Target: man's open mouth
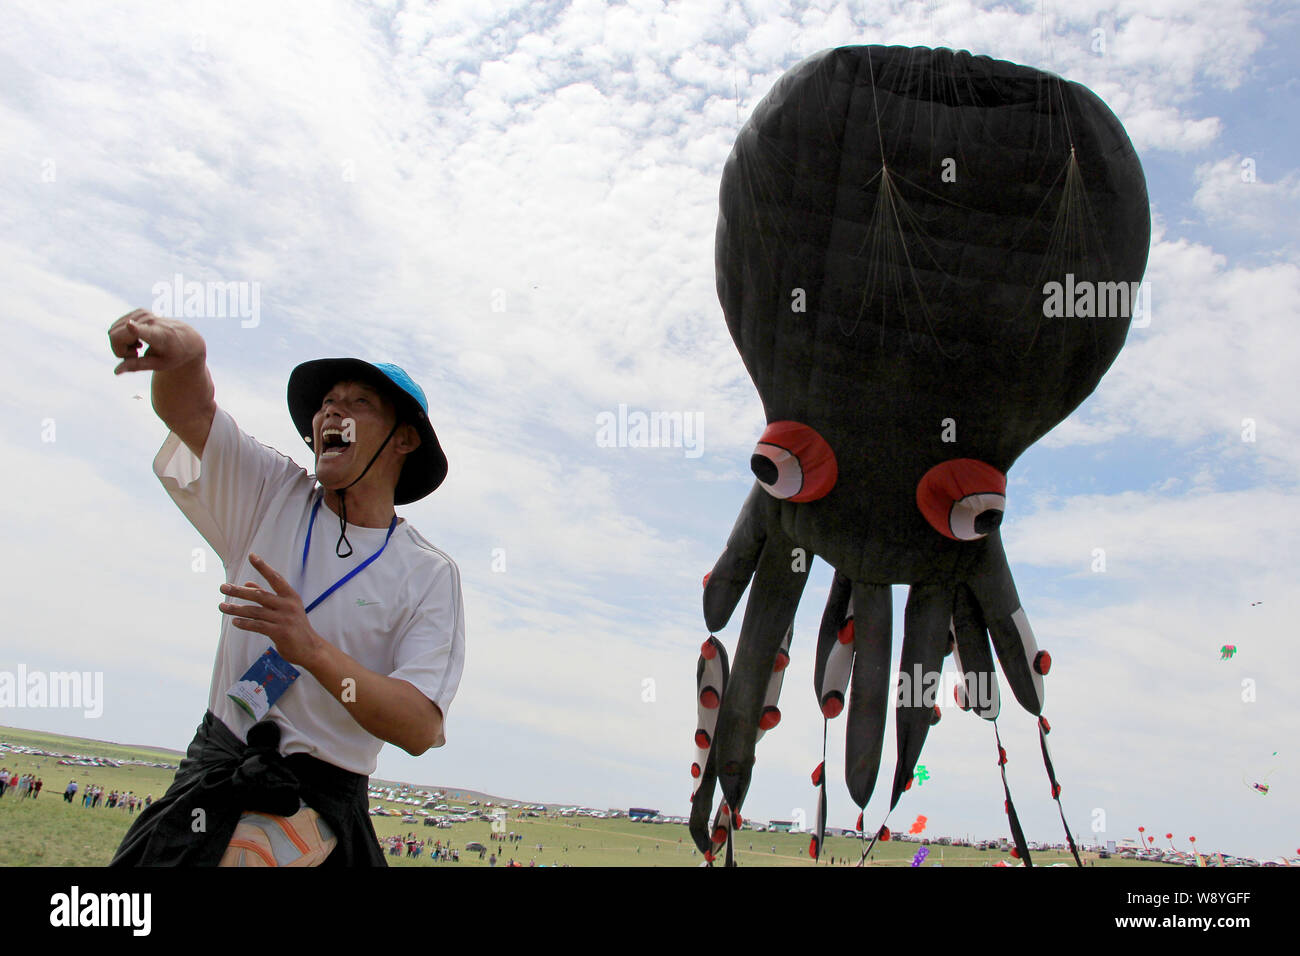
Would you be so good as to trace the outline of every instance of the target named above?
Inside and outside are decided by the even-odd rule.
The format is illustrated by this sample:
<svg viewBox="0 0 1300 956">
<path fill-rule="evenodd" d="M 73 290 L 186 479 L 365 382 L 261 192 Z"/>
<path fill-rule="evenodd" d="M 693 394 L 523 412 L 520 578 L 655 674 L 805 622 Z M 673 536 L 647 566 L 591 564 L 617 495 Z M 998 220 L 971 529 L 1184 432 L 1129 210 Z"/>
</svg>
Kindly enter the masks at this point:
<svg viewBox="0 0 1300 956">
<path fill-rule="evenodd" d="M 350 444 L 345 437 L 342 430 L 334 428 L 327 428 L 322 431 L 322 445 L 320 457 L 322 460 L 337 457 L 343 454 L 350 448 Z"/>
</svg>

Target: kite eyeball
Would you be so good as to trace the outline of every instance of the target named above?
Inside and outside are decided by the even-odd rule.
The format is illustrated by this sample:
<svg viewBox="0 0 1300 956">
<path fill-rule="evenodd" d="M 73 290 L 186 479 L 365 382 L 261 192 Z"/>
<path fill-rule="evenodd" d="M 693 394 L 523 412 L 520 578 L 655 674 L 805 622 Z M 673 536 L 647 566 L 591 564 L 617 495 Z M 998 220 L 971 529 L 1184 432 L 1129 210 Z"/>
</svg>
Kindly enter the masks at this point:
<svg viewBox="0 0 1300 956">
<path fill-rule="evenodd" d="M 1046 676 L 1050 670 L 1051 664 L 1051 655 L 1045 650 L 1039 650 L 1034 659 L 1033 665 L 1034 671 L 1041 675 Z"/>
<path fill-rule="evenodd" d="M 759 728 L 765 731 L 770 730 L 776 726 L 781 721 L 781 713 L 778 707 L 772 706 L 768 706 L 764 708 L 758 724 Z"/>
<path fill-rule="evenodd" d="M 958 541 L 973 541 L 984 537 L 1000 525 L 1005 509 L 1006 476 L 990 465 L 975 459 L 953 459 L 934 466 L 922 478 L 917 487 L 917 505 L 928 523 L 944 536 Z"/>
<path fill-rule="evenodd" d="M 837 691 L 833 691 L 828 693 L 822 702 L 821 709 L 823 714 L 826 719 L 832 719 L 838 716 L 842 712 L 844 704 L 843 695 Z"/>
<path fill-rule="evenodd" d="M 786 651 L 780 650 L 777 654 L 773 669 L 773 673 L 778 673 L 784 670 L 788 665 L 790 661 L 790 657 Z"/>
<path fill-rule="evenodd" d="M 764 489 L 775 498 L 797 502 L 813 501 L 825 496 L 834 486 L 838 476 L 837 462 L 830 446 L 815 430 L 798 422 L 781 421 L 769 424 L 756 446 L 750 462 L 751 469 Z"/>
<path fill-rule="evenodd" d="M 716 690 L 711 687 L 706 687 L 700 693 L 699 699 L 701 706 L 707 709 L 717 709 L 720 703 L 720 698 Z"/>
</svg>

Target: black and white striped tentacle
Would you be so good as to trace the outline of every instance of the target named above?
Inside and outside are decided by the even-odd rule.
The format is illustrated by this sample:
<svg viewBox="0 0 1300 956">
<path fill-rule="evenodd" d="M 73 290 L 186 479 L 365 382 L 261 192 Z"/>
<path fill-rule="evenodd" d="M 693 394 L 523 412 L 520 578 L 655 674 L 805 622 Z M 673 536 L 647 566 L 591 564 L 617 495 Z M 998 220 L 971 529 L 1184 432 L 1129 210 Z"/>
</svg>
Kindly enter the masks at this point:
<svg viewBox="0 0 1300 956">
<path fill-rule="evenodd" d="M 720 705 L 711 751 L 692 801 L 690 832 L 701 852 L 710 851 L 713 826 L 709 825 L 715 779 L 733 816 L 739 814 L 751 777 L 759 726 L 779 652 L 788 642 L 798 602 L 807 580 L 807 551 L 792 561 L 796 549 L 793 541 L 780 530 L 778 503 L 755 482 L 717 564 L 705 580 L 703 604 L 706 624 L 712 634 L 726 625 L 747 585 L 752 583 L 727 686 Z"/>
<path fill-rule="evenodd" d="M 825 764 L 829 720 L 837 716 L 843 709 L 853 664 L 855 627 L 852 603 L 852 586 L 849 577 L 837 572 L 834 576 L 819 630 L 818 642 L 814 667 L 814 688 L 823 716 L 823 748 L 821 761 L 812 773 L 812 781 L 817 790 L 817 812 L 809 847 L 810 856 L 817 861 L 824 845 L 827 795 Z"/>
<path fill-rule="evenodd" d="M 704 780 L 705 769 L 709 763 L 720 702 L 725 692 L 729 671 L 728 656 L 724 645 L 712 635 L 703 643 L 697 665 L 697 728 L 694 735 L 695 753 L 691 768 L 691 773 L 693 780 L 692 801 Z"/>
<path fill-rule="evenodd" d="M 812 781 L 817 790 L 817 811 L 809 847 L 809 854 L 815 860 L 819 860 L 821 851 L 824 846 L 827 810 L 827 794 L 825 761 L 826 737 L 824 732 L 822 760 L 814 770 L 812 774 Z"/>
<path fill-rule="evenodd" d="M 991 635 L 1004 674 L 1021 706 L 1036 716 L 1040 716 L 1046 699 L 1042 677 L 1050 667 L 1050 655 L 1039 649 L 1016 590 L 999 534 L 994 532 L 988 535 L 982 552 L 967 580 L 985 625 Z"/>
<path fill-rule="evenodd" d="M 765 733 L 779 724 L 782 716 L 778 705 L 786 669 L 790 661 L 789 650 L 794 627 L 790 626 L 778 651 L 769 680 L 759 721 L 757 740 L 761 740 Z"/>
</svg>

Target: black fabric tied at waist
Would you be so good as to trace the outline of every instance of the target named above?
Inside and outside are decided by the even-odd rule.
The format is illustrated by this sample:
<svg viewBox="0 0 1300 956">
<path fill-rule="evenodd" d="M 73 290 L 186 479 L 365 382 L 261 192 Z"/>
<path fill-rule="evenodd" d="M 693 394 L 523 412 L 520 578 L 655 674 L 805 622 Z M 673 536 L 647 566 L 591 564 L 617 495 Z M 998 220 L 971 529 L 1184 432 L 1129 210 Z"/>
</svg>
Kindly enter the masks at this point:
<svg viewBox="0 0 1300 956">
<path fill-rule="evenodd" d="M 272 721 L 260 721 L 249 730 L 247 743 L 242 757 L 231 773 L 228 763 L 214 768 L 203 775 L 200 786 L 209 791 L 229 787 L 232 798 L 245 809 L 263 812 L 281 816 L 292 816 L 300 807 L 300 783 L 279 752 L 280 730 Z"/>
<path fill-rule="evenodd" d="M 209 711 L 202 721 L 168 791 L 136 818 L 109 866 L 217 866 L 245 810 L 291 817 L 304 803 L 321 815 L 338 837 L 338 844 L 322 866 L 386 866 L 368 815 L 367 776 L 353 773 L 306 754 L 280 755 L 280 727 L 271 721 L 261 721 L 250 728 L 246 745 Z"/>
</svg>

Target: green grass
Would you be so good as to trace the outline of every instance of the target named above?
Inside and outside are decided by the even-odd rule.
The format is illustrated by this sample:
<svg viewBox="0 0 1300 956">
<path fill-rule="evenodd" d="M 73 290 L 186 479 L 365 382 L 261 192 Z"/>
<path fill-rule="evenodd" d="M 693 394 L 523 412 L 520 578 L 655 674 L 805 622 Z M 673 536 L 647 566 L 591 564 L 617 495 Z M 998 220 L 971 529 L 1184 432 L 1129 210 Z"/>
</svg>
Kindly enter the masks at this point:
<svg viewBox="0 0 1300 956">
<path fill-rule="evenodd" d="M 134 817 L 126 809 L 83 809 L 79 798 L 88 785 L 161 797 L 170 783 L 175 771 L 144 767 L 92 768 L 57 765 L 57 759 L 0 752 L 0 765 L 20 773 L 34 772 L 45 781 L 40 798 L 20 800 L 12 789 L 0 800 L 0 866 L 102 866 L 108 863 Z M 431 844 L 437 839 L 462 851 L 460 863 L 431 861 L 426 850 L 420 858 L 385 857 L 393 867 L 488 867 L 488 861 L 465 851 L 466 843 L 477 840 L 499 855 L 499 865 L 515 860 L 525 865 L 616 866 L 698 866 L 703 862 L 684 826 L 549 815 L 538 818 L 510 816 L 505 828 L 524 836 L 519 843 L 495 843 L 490 840 L 491 824 L 477 820 L 443 829 L 402 822 L 398 816 L 371 817 L 379 837 L 412 833 Z M 734 844 L 739 865 L 780 866 L 828 866 L 830 856 L 856 864 L 862 848 L 856 839 L 828 837 L 820 865 L 808 858 L 808 834 L 758 833 L 741 829 Z M 182 754 L 168 750 L 97 742 L 25 730 L 0 728 L 0 741 L 55 751 L 178 764 Z M 976 866 L 1010 858 L 1004 853 L 967 848 L 931 846 L 925 865 Z M 877 844 L 867 866 L 908 867 L 919 845 L 892 841 Z M 1044 851 L 1032 855 L 1036 865 L 1073 861 L 1068 853 Z M 1161 866 L 1113 858 L 1096 861 L 1098 866 Z M 78 798 L 70 805 L 61 796 L 71 778 L 79 782 Z M 409 813 L 409 805 L 374 799 L 370 804 Z"/>
</svg>

